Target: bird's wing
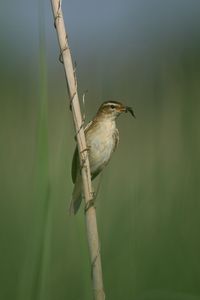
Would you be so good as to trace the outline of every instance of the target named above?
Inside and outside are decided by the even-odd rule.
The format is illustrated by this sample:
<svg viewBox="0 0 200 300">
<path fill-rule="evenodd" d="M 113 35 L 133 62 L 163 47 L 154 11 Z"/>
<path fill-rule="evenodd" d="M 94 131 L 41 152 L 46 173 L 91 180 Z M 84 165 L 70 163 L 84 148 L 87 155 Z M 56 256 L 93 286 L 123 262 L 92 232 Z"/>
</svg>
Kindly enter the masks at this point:
<svg viewBox="0 0 200 300">
<path fill-rule="evenodd" d="M 75 183 L 77 175 L 77 171 L 78 172 L 80 168 L 79 167 L 80 163 L 79 161 L 78 150 L 77 146 L 76 146 L 73 157 L 71 170 L 71 174 L 73 183 Z"/>
<path fill-rule="evenodd" d="M 113 153 L 116 149 L 119 143 L 119 132 L 117 128 L 116 128 L 113 134 L 114 144 L 113 151 L 112 151 Z"/>
<path fill-rule="evenodd" d="M 80 170 L 80 163 L 79 159 L 78 150 L 77 146 L 76 146 L 73 157 L 71 170 L 71 174 L 73 183 L 75 183 L 77 175 L 77 172 L 81 171 Z M 90 121 L 86 126 L 84 129 L 85 134 L 86 134 L 92 123 L 92 121 Z"/>
</svg>

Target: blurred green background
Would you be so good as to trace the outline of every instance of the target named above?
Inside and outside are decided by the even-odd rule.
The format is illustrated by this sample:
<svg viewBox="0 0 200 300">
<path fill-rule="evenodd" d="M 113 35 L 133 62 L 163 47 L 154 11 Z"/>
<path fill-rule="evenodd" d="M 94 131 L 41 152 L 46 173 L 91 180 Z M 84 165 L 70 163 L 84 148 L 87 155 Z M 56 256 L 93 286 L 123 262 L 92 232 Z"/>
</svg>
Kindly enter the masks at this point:
<svg viewBox="0 0 200 300">
<path fill-rule="evenodd" d="M 73 57 L 76 62 L 80 98 L 86 89 L 86 112 L 87 122 L 92 118 L 101 102 L 107 100 L 120 100 L 134 108 L 137 117 L 135 121 L 128 114 L 117 120 L 120 132 L 120 144 L 110 164 L 103 174 L 97 202 L 97 213 L 100 238 L 105 288 L 107 299 L 172 300 L 182 299 L 195 300 L 200 299 L 200 164 L 200 128 L 199 124 L 200 104 L 200 17 L 200 2 L 191 0 L 147 1 L 143 0 L 77 1 L 63 1 L 63 10 Z M 58 61 L 59 52 L 49 1 L 30 1 L 20 0 L 14 3 L 2 1 L 0 5 L 1 65 L 0 71 L 1 87 L 0 109 L 1 161 L 0 188 L 1 193 L 0 226 L 0 299 L 5 300 L 87 300 L 92 299 L 89 262 L 83 210 L 75 217 L 69 217 L 67 210 L 72 192 L 72 184 L 70 175 L 71 161 L 75 145 L 73 124 L 68 102 L 63 67 Z"/>
</svg>

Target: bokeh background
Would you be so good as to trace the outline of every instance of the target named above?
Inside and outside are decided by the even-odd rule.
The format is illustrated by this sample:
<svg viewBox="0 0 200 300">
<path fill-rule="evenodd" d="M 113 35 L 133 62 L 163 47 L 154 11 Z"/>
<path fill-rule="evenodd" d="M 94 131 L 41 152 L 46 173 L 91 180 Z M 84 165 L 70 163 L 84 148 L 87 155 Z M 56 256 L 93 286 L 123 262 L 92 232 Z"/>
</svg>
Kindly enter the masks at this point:
<svg viewBox="0 0 200 300">
<path fill-rule="evenodd" d="M 200 106 L 200 2 L 193 0 L 122 0 L 98 1 L 63 0 L 63 10 L 73 57 L 76 64 L 80 99 L 87 89 L 85 109 L 87 122 L 91 119 L 103 100 L 120 100 L 134 108 L 137 120 L 126 114 L 118 120 L 120 134 L 120 144 L 110 164 L 103 174 L 97 202 L 97 209 L 105 287 L 107 299 L 150 300 L 195 300 L 200 299 L 200 130 L 199 122 Z M 92 299 L 89 262 L 83 210 L 75 217 L 69 217 L 67 209 L 71 197 L 72 187 L 70 172 L 72 155 L 75 146 L 73 125 L 68 103 L 63 67 L 58 61 L 59 51 L 52 16 L 50 1 L 1 1 L 0 8 L 1 63 L 0 74 L 1 83 L 0 112 L 1 151 L 0 200 L 0 300 L 87 300 Z"/>
</svg>

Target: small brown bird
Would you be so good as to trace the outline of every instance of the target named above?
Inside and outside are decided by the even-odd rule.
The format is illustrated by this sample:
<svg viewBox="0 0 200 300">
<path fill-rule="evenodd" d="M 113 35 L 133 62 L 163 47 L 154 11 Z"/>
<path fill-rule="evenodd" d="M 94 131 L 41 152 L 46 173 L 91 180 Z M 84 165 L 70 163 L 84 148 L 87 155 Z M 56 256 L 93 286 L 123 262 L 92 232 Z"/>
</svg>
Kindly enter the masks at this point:
<svg viewBox="0 0 200 300">
<path fill-rule="evenodd" d="M 116 126 L 116 118 L 123 112 L 130 112 L 134 118 L 135 116 L 134 112 L 132 108 L 128 106 L 124 106 L 122 103 L 114 101 L 107 101 L 102 104 L 93 120 L 86 126 L 85 130 L 85 134 L 87 146 L 89 154 L 89 160 L 92 180 L 101 172 L 108 163 L 119 142 L 119 134 L 118 130 Z M 80 206 L 82 199 L 82 180 L 80 168 L 80 164 L 79 160 L 77 147 L 76 147 L 73 158 L 72 165 L 72 178 L 74 185 L 70 207 L 70 214 L 76 214 Z"/>
</svg>

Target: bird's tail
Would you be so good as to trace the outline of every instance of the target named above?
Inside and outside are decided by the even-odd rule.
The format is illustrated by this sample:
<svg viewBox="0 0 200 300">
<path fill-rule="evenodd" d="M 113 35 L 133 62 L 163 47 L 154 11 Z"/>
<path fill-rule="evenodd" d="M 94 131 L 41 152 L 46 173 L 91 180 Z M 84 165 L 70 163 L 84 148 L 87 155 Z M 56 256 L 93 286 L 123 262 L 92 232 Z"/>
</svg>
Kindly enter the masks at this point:
<svg viewBox="0 0 200 300">
<path fill-rule="evenodd" d="M 72 198 L 70 203 L 69 210 L 70 215 L 75 215 L 77 212 L 81 204 L 82 198 L 82 180 L 81 175 L 78 175 L 78 176 L 75 183 L 72 195 Z"/>
</svg>

